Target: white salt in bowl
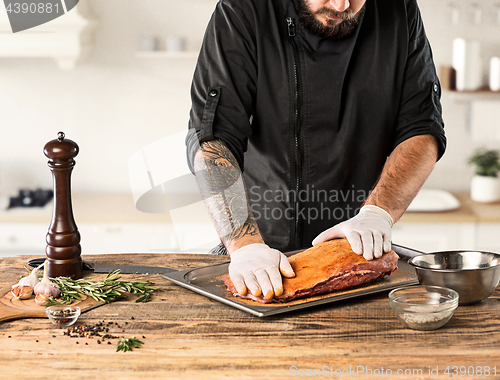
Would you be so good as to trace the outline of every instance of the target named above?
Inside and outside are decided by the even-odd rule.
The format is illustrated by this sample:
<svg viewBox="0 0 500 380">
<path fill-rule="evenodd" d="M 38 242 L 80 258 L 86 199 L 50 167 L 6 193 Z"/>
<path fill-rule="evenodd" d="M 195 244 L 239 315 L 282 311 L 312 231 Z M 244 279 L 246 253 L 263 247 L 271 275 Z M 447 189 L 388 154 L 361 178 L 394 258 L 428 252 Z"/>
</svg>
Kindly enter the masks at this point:
<svg viewBox="0 0 500 380">
<path fill-rule="evenodd" d="M 446 324 L 451 319 L 459 302 L 459 296 L 457 292 L 451 289 L 435 286 L 427 286 L 420 285 L 394 289 L 389 294 L 389 302 L 397 318 L 407 327 L 413 329 L 426 331 L 438 329 Z"/>
</svg>

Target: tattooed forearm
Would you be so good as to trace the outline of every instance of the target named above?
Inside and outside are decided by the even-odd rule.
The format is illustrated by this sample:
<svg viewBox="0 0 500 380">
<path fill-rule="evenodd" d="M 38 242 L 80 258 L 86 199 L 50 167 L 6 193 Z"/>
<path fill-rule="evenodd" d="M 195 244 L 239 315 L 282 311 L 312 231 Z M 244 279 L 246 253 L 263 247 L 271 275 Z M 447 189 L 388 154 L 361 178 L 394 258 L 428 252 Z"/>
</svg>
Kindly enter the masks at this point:
<svg viewBox="0 0 500 380">
<path fill-rule="evenodd" d="M 249 203 L 240 168 L 234 156 L 224 143 L 220 139 L 202 143 L 195 157 L 194 165 L 195 173 L 203 198 L 221 239 L 230 253 L 241 246 L 254 242 L 263 242 L 256 221 L 251 212 Z"/>
</svg>

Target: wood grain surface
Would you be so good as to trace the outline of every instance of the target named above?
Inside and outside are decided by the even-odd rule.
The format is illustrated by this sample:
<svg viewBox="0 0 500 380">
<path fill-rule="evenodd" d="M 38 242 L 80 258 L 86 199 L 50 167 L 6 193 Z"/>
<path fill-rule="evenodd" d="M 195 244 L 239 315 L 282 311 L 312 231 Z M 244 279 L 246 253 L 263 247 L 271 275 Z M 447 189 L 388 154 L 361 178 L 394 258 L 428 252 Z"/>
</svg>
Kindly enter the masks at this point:
<svg viewBox="0 0 500 380">
<path fill-rule="evenodd" d="M 322 377 L 332 378 L 387 379 L 395 378 L 408 379 L 500 379 L 500 290 L 479 304 L 459 307 L 448 324 L 439 330 L 423 332 L 406 329 L 395 317 L 388 302 L 386 293 L 266 318 L 257 318 L 170 283 L 159 275 L 122 275 L 128 279 L 150 279 L 164 291 L 155 294 L 149 304 L 134 303 L 135 296 L 90 310 L 83 314 L 77 323 L 95 324 L 103 321 L 110 326 L 110 333 L 120 336 L 141 338 L 145 345 L 130 352 L 116 352 L 116 341 L 98 344 L 98 339 L 74 338 L 66 336 L 46 319 L 24 319 L 0 323 L 0 363 L 6 379 L 100 379 L 109 378 L 132 379 L 276 379 Z M 218 256 L 166 254 L 88 255 L 84 259 L 103 264 L 146 265 L 183 269 L 225 262 L 227 258 Z M 29 256 L 19 256 L 0 259 L 0 288 L 17 281 Z M 460 367 L 467 369 L 472 376 L 460 376 Z M 452 374 L 456 365 L 458 377 L 445 374 L 446 368 Z M 485 377 L 485 367 L 490 367 L 490 375 Z M 496 377 L 492 371 L 496 365 Z M 476 373 L 481 368 L 482 376 Z"/>
</svg>

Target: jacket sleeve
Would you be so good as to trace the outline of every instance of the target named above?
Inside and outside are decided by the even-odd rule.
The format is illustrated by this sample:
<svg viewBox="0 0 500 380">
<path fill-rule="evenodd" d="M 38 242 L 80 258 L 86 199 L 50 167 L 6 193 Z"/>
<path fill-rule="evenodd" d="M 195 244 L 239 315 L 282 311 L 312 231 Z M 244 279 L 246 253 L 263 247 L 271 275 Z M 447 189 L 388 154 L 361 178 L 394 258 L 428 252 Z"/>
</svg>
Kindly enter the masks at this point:
<svg viewBox="0 0 500 380">
<path fill-rule="evenodd" d="M 243 154 L 246 150 L 248 138 L 252 132 L 250 121 L 253 107 L 253 100 L 256 89 L 256 79 L 255 34 L 249 20 L 233 0 L 221 0 L 217 5 L 207 28 L 195 71 L 192 84 L 191 93 L 192 104 L 190 115 L 188 135 L 186 139 L 188 162 L 191 169 L 193 160 L 200 143 L 216 139 L 224 141 L 235 157 L 243 171 Z"/>
<path fill-rule="evenodd" d="M 441 88 L 433 60 L 431 48 L 427 39 L 419 9 L 415 0 L 407 1 L 408 32 L 409 36 L 407 59 L 404 75 L 404 80 L 399 111 L 393 148 L 403 141 L 416 135 L 429 134 L 434 136 L 438 143 L 438 160 L 443 155 L 446 147 L 446 140 L 440 100 Z"/>
</svg>

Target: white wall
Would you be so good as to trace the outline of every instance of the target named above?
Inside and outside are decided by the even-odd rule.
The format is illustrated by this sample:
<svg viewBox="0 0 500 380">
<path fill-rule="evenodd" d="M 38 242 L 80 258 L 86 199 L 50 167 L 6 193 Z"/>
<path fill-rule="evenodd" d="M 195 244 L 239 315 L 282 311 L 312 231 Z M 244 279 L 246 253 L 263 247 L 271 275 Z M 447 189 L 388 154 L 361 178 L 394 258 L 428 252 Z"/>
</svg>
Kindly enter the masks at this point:
<svg viewBox="0 0 500 380">
<path fill-rule="evenodd" d="M 44 144 L 62 130 L 81 146 L 72 180 L 73 191 L 98 192 L 126 192 L 130 190 L 128 174 L 128 160 L 139 149 L 165 136 L 186 128 L 190 104 L 189 97 L 190 82 L 195 62 L 194 58 L 141 60 L 134 56 L 138 35 L 152 33 L 162 36 L 173 34 L 188 36 L 189 47 L 195 49 L 199 46 L 207 22 L 217 0 L 81 0 L 82 12 L 91 15 L 96 21 L 93 48 L 72 71 L 62 71 L 49 59 L 0 59 L 0 195 L 12 194 L 20 187 L 51 187 L 51 175 L 42 152 Z M 484 22 L 479 26 L 473 25 L 466 10 L 472 2 L 464 0 L 454 0 L 460 10 L 461 19 L 458 26 L 451 26 L 448 7 L 449 0 L 419 0 L 429 39 L 433 48 L 436 65 L 451 64 L 451 48 L 453 37 L 479 38 L 484 42 L 484 58 L 500 53 L 500 26 L 492 22 L 493 7 L 488 7 L 495 1 L 485 0 L 478 1 L 483 8 Z M 442 99 L 449 145 L 447 153 L 431 175 L 426 186 L 456 191 L 468 191 L 472 168 L 466 165 L 466 158 L 475 146 L 483 145 L 500 149 L 500 141 L 494 140 L 471 142 L 467 121 L 467 103 L 455 103 L 447 92 Z M 493 107 L 479 107 L 486 113 L 482 119 L 493 120 L 498 118 Z M 171 157 L 173 162 L 185 157 Z"/>
<path fill-rule="evenodd" d="M 457 102 L 449 92 L 444 91 L 442 98 L 443 113 L 448 141 L 447 151 L 436 167 L 426 183 L 427 187 L 441 188 L 452 191 L 469 191 L 469 185 L 474 169 L 465 162 L 474 149 L 485 146 L 494 149 L 500 149 L 500 141 L 497 136 L 500 128 L 499 108 L 500 110 L 500 93 L 494 97 L 494 101 L 480 101 L 471 103 L 463 102 Z M 498 1 L 492 0 L 469 1 L 465 0 L 418 0 L 427 34 L 433 50 L 434 59 L 437 69 L 442 65 L 451 66 L 452 62 L 452 44 L 454 38 L 463 38 L 481 41 L 481 47 L 483 62 L 483 72 L 487 71 L 490 57 L 500 55 L 500 25 L 498 21 Z M 475 141 L 471 139 L 471 130 L 476 128 L 496 129 L 495 136 Z M 459 11 L 459 23 L 455 26 L 451 21 L 451 13 L 450 4 L 454 4 Z M 473 12 L 478 4 L 482 12 L 482 22 L 478 25 L 473 24 Z M 488 125 L 481 123 L 481 121 L 488 121 Z M 483 79 L 487 85 L 487 76 Z"/>
<path fill-rule="evenodd" d="M 0 58 L 0 196 L 14 194 L 19 187 L 51 187 L 51 173 L 46 165 L 47 159 L 42 152 L 46 142 L 57 137 L 57 132 L 61 130 L 81 147 L 72 176 L 73 191 L 94 192 L 129 192 L 128 160 L 139 149 L 167 135 L 186 129 L 190 105 L 189 93 L 195 58 L 167 59 L 141 59 L 135 57 L 138 36 L 145 34 L 156 34 L 163 37 L 172 34 L 189 36 L 188 47 L 194 49 L 199 48 L 207 22 L 217 0 L 190 0 L 187 8 L 184 2 L 165 0 L 82 0 L 84 7 L 82 13 L 89 13 L 96 22 L 93 47 L 73 71 L 61 71 L 51 59 L 24 59 Z M 172 157 L 172 161 L 185 158 Z"/>
</svg>

